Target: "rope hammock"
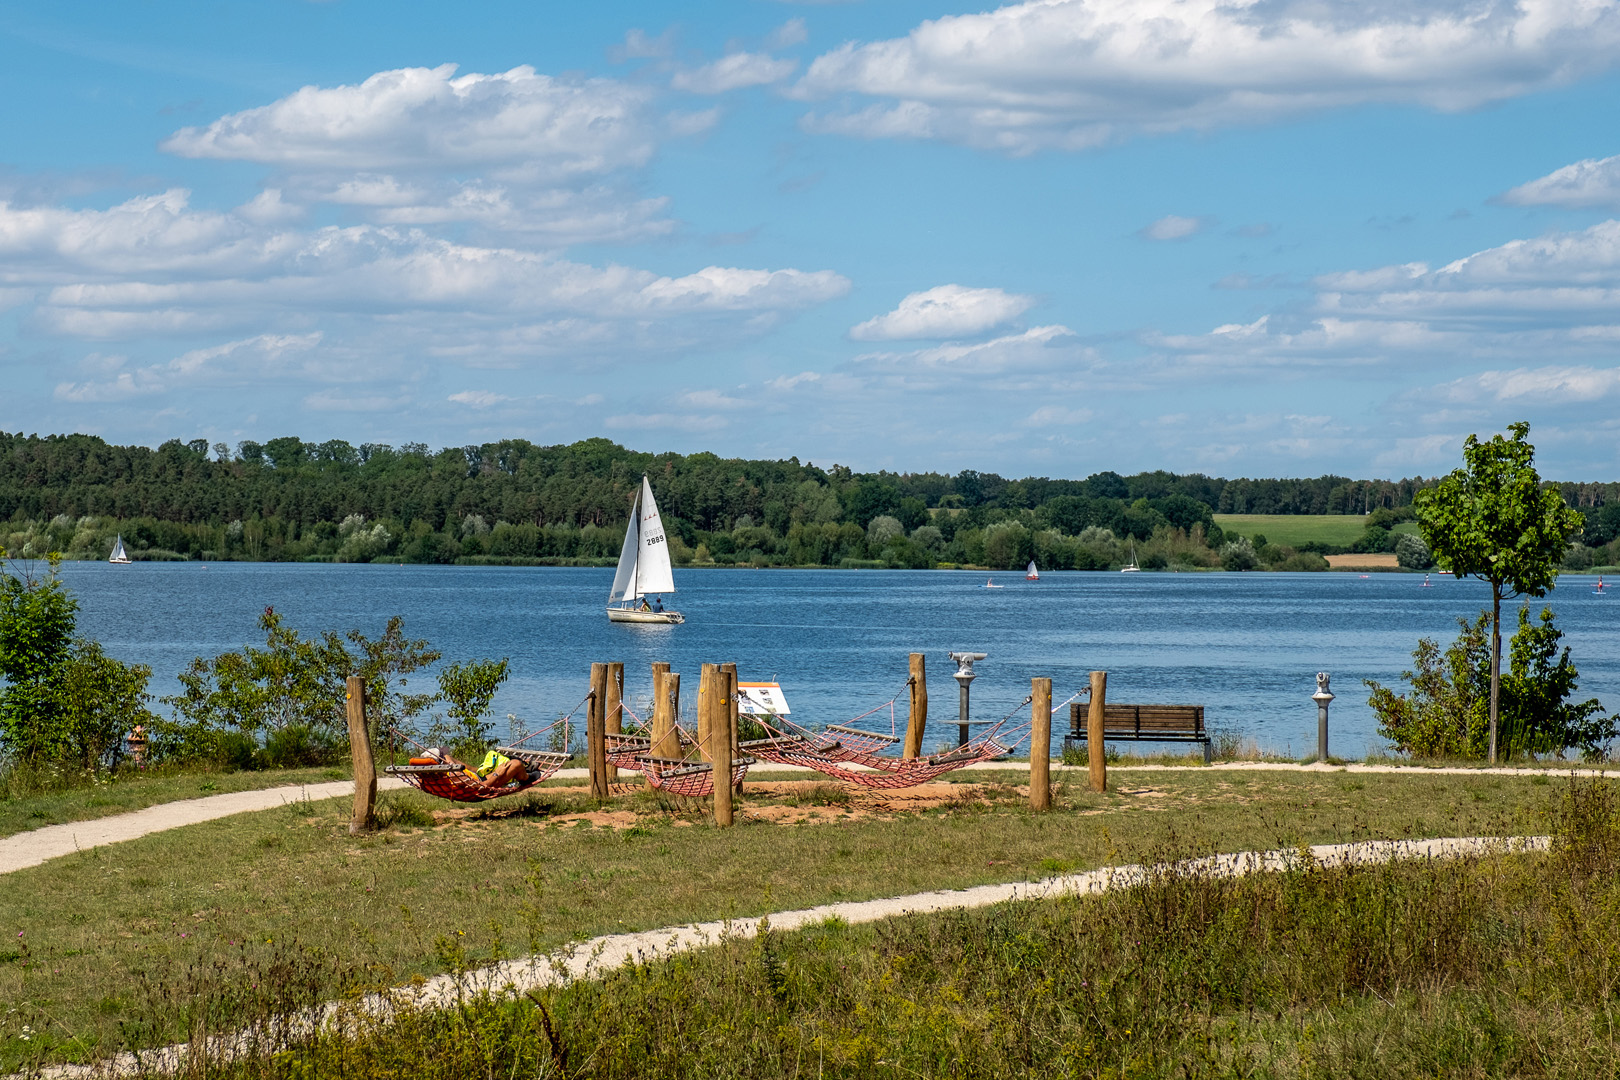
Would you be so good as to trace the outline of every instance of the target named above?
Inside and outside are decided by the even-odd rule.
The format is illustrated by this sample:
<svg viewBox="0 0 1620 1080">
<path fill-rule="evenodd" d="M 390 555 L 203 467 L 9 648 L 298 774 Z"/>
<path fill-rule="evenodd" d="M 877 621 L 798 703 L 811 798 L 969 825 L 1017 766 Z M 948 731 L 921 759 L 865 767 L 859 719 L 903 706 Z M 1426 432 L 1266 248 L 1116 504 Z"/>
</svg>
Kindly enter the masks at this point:
<svg viewBox="0 0 1620 1080">
<path fill-rule="evenodd" d="M 566 741 L 568 722 L 587 697 L 556 723 L 531 733 L 510 746 L 497 746 L 494 753 L 523 762 L 527 776 L 526 781 L 502 786 L 489 784 L 472 769 L 464 764 L 444 761 L 434 756 L 412 757 L 407 765 L 388 765 L 384 771 L 428 795 L 455 802 L 481 802 L 524 792 L 548 780 L 572 758 L 570 754 L 522 748 L 522 743 L 559 726 L 563 727 Z M 394 733 L 424 752 L 428 749 L 398 729 L 391 729 Z"/>
<path fill-rule="evenodd" d="M 627 771 L 640 772 L 652 788 L 668 794 L 702 799 L 713 794 L 714 786 L 713 764 L 709 762 L 654 756 L 649 724 L 622 701 L 619 708 L 632 719 L 635 729 L 630 733 L 604 733 L 606 757 L 611 764 Z M 756 763 L 753 758 L 738 756 L 732 761 L 732 787 L 742 783 L 750 766 Z M 672 729 L 681 747 L 701 749 L 700 740 L 677 723 Z"/>
<path fill-rule="evenodd" d="M 820 733 L 812 732 L 778 715 L 768 717 L 782 726 L 778 727 L 756 716 L 772 737 L 741 743 L 743 752 L 774 763 L 807 767 L 841 781 L 873 789 L 899 789 L 923 784 L 956 769 L 1007 755 L 1031 724 L 1007 729 L 1010 719 L 1034 699 L 1029 696 L 980 737 L 945 753 L 916 758 L 895 758 L 875 753 L 901 740 L 896 736 L 864 731 L 847 725 L 827 725 Z M 891 709 L 891 730 L 894 726 L 893 709 L 895 698 L 853 719 L 852 723 L 886 707 Z M 1077 693 L 1050 712 L 1052 716 L 1077 697 Z M 865 766 L 864 771 L 850 766 Z"/>
</svg>

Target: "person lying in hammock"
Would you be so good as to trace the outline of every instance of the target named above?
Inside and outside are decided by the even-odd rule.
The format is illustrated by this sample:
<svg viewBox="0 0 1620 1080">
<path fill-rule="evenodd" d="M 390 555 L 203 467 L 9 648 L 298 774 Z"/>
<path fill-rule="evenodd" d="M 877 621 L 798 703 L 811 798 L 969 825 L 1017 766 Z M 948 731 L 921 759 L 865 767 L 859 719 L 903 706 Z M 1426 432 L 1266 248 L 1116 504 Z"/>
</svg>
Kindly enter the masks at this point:
<svg viewBox="0 0 1620 1080">
<path fill-rule="evenodd" d="M 437 747 L 428 750 L 428 755 L 446 764 L 458 765 L 470 774 L 474 775 L 487 787 L 506 787 L 515 783 L 520 786 L 529 784 L 529 771 L 523 762 L 498 753 L 493 749 L 487 752 L 484 759 L 476 769 L 458 760 L 445 748 Z"/>
</svg>

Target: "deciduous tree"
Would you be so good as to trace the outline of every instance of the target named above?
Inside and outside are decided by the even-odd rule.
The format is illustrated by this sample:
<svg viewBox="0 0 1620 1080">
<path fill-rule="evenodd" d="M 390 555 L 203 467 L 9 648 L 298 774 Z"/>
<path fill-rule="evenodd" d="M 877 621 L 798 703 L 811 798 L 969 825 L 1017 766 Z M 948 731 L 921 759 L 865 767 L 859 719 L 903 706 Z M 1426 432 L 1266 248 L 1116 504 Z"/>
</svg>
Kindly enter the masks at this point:
<svg viewBox="0 0 1620 1080">
<path fill-rule="evenodd" d="M 1501 674 L 1500 604 L 1505 596 L 1544 596 L 1554 581 L 1557 567 L 1571 538 L 1581 526 L 1581 514 L 1566 506 L 1558 491 L 1544 489 L 1533 463 L 1534 447 L 1528 442 L 1529 423 L 1519 422 L 1509 426 L 1510 439 L 1497 435 L 1485 442 L 1470 434 L 1463 445 L 1465 465 L 1443 478 L 1436 488 L 1417 493 L 1415 504 L 1420 531 L 1438 565 L 1460 577 L 1473 576 L 1489 582 L 1492 590 L 1491 640 L 1490 644 L 1489 761 L 1496 763 Z"/>
</svg>

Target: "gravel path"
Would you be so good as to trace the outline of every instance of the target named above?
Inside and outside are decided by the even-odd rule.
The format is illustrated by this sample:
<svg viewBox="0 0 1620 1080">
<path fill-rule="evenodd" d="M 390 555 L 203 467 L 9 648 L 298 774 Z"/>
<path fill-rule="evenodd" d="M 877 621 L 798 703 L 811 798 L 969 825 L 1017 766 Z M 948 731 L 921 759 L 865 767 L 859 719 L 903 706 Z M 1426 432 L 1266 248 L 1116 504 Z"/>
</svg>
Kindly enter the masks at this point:
<svg viewBox="0 0 1620 1080">
<path fill-rule="evenodd" d="M 313 801 L 353 796 L 353 781 L 344 781 L 243 791 L 154 805 L 137 811 L 92 820 L 45 827 L 0 839 L 0 874 L 24 869 L 73 852 L 140 838 L 150 834 L 248 812 L 272 809 L 303 800 Z M 379 790 L 392 790 L 405 786 L 402 781 L 384 777 L 379 780 Z"/>
</svg>

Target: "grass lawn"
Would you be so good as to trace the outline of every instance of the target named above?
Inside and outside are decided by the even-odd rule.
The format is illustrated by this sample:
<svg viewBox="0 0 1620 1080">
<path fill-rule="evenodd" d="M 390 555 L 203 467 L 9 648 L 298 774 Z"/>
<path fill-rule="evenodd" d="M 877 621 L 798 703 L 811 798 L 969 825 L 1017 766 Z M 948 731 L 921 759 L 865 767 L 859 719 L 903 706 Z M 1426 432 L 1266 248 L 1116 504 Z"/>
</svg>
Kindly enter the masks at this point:
<svg viewBox="0 0 1620 1080">
<path fill-rule="evenodd" d="M 54 792 L 0 799 L 0 838 L 50 825 L 89 820 L 134 811 L 153 805 L 233 792 L 347 779 L 352 773 L 346 765 L 284 770 L 198 772 L 193 766 L 184 771 L 160 771 L 144 774 L 121 773 L 116 779 Z"/>
<path fill-rule="evenodd" d="M 249 987 L 296 982 L 314 997 L 359 984 L 391 983 L 504 954 L 543 950 L 604 933 L 727 917 L 750 919 L 773 910 L 1021 879 L 1186 851 L 1227 851 L 1375 838 L 1542 832 L 1557 780 L 1498 776 L 1366 776 L 1196 771 L 1115 776 L 1107 795 L 1084 792 L 1079 777 L 1060 775 L 1054 813 L 1028 813 L 1016 772 L 965 776 L 922 810 L 902 792 L 852 796 L 844 787 L 807 782 L 741 799 L 738 827 L 717 831 L 698 812 L 645 792 L 624 792 L 599 807 L 583 788 L 557 787 L 502 805 L 444 813 L 447 805 L 413 792 L 384 795 L 385 830 L 360 838 L 347 834 L 347 800 L 308 803 L 196 825 L 0 876 L 0 997 L 18 1010 L 0 1018 L 0 1072 L 40 1060 L 87 1059 L 121 1047 L 120 1036 L 163 1041 L 184 1035 L 189 1000 L 250 999 Z"/>
<path fill-rule="evenodd" d="M 1365 518 L 1353 515 L 1304 515 L 1216 514 L 1213 520 L 1228 534 L 1235 532 L 1247 536 L 1264 535 L 1268 542 L 1296 547 L 1300 544 L 1310 541 L 1346 546 L 1354 542 L 1365 531 Z M 1396 525 L 1393 531 L 1400 533 L 1417 533 L 1416 523 L 1403 522 Z"/>
</svg>

